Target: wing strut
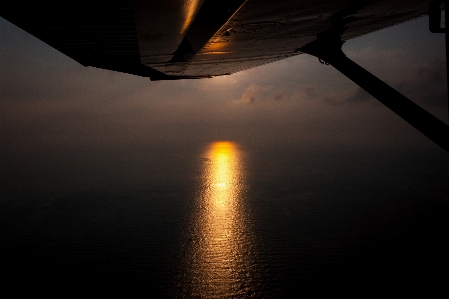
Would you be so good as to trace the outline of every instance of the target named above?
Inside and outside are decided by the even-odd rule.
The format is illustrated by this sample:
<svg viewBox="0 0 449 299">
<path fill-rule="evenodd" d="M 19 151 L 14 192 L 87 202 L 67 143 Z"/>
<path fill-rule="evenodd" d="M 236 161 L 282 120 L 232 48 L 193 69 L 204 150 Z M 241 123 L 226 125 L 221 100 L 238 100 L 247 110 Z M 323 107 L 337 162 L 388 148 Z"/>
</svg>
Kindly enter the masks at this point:
<svg viewBox="0 0 449 299">
<path fill-rule="evenodd" d="M 358 85 L 426 136 L 449 153 L 449 126 L 425 110 L 403 95 L 351 60 L 342 52 L 341 47 L 343 43 L 338 34 L 323 34 L 314 41 L 297 50 L 306 53 L 315 56 L 331 65 Z"/>
<path fill-rule="evenodd" d="M 441 18 L 442 10 L 441 6 L 443 3 L 445 8 L 449 2 L 449 0 L 442 1 L 438 0 L 429 2 L 429 28 L 430 32 L 435 33 L 445 33 L 446 55 L 447 78 L 448 96 L 448 117 L 449 115 L 449 37 L 449 33 L 447 29 L 441 27 Z M 445 24 L 449 24 L 449 15 L 444 7 L 445 15 Z"/>
</svg>

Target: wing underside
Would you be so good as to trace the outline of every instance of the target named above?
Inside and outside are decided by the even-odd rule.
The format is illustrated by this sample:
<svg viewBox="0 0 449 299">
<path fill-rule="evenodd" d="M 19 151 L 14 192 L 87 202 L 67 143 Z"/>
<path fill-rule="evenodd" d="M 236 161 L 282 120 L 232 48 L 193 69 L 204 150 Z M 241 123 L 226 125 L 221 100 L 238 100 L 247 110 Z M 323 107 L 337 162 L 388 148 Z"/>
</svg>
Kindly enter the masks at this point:
<svg viewBox="0 0 449 299">
<path fill-rule="evenodd" d="M 59 7 L 54 4 L 0 4 L 1 16 L 85 66 L 91 66 L 148 77 L 155 80 L 210 77 L 230 74 L 300 54 L 299 48 L 315 40 L 318 34 L 336 28 L 342 28 L 341 39 L 346 40 L 390 26 L 427 14 L 429 1 L 375 0 L 344 1 L 316 0 L 297 1 L 285 0 L 227 0 L 187 0 L 123 1 L 68 1 Z"/>
</svg>

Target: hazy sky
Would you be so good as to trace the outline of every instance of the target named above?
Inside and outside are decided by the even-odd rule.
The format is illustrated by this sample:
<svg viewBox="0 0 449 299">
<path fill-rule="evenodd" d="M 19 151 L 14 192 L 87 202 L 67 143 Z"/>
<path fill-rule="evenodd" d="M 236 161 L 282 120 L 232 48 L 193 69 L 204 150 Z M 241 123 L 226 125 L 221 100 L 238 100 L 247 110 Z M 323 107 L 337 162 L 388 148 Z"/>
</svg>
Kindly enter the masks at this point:
<svg viewBox="0 0 449 299">
<path fill-rule="evenodd" d="M 313 146 L 374 148 L 437 147 L 418 132 L 331 67 L 320 64 L 316 58 L 306 55 L 302 55 L 231 75 L 212 79 L 151 82 L 148 78 L 88 67 L 84 67 L 6 21 L 0 18 L 0 148 L 3 153 L 13 153 L 37 150 L 106 148 L 114 145 L 127 144 L 185 142 L 207 142 L 213 140 L 233 140 L 262 145 L 267 144 Z M 426 17 L 348 41 L 342 49 L 348 56 L 442 119 L 447 123 L 447 99 L 444 35 L 429 33 L 427 26 L 428 19 Z"/>
</svg>

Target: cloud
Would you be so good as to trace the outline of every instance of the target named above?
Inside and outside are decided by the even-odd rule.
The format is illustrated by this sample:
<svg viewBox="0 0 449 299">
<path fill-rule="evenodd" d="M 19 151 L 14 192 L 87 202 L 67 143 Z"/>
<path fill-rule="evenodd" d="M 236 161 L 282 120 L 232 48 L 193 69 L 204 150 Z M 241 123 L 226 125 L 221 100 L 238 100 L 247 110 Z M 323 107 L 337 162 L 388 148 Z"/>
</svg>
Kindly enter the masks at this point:
<svg viewBox="0 0 449 299">
<path fill-rule="evenodd" d="M 301 106 L 305 103 L 315 100 L 318 95 L 316 89 L 317 85 L 316 83 L 310 84 L 298 84 L 291 86 L 287 86 L 281 83 L 265 85 L 255 84 L 257 83 L 251 83 L 242 93 L 240 97 L 236 102 L 239 103 L 253 105 L 269 105 L 280 106 L 278 105 L 289 106 L 301 104 Z"/>
<path fill-rule="evenodd" d="M 251 83 L 245 90 L 238 101 L 238 102 L 246 104 L 253 104 L 257 101 L 261 101 L 265 96 L 267 91 L 269 91 L 269 87 L 263 87 L 257 84 Z"/>
<path fill-rule="evenodd" d="M 427 63 L 415 66 L 411 72 L 398 84 L 398 88 L 411 98 L 412 100 L 428 106 L 442 106 L 447 105 L 447 93 L 446 70 L 446 62 L 440 59 L 433 59 Z"/>
<path fill-rule="evenodd" d="M 345 98 L 346 102 L 353 103 L 359 103 L 364 102 L 371 101 L 374 99 L 370 94 L 360 87 L 357 87 L 350 95 Z"/>
<path fill-rule="evenodd" d="M 281 101 L 282 99 L 282 97 L 283 99 L 285 95 L 283 94 L 277 94 L 274 98 L 275 101 Z"/>
<path fill-rule="evenodd" d="M 341 105 L 348 105 L 352 106 L 357 104 L 361 104 L 371 102 L 375 99 L 362 88 L 354 84 L 343 90 L 335 92 L 330 96 L 325 96 L 322 98 L 322 102 L 328 105 L 334 106 Z"/>
</svg>

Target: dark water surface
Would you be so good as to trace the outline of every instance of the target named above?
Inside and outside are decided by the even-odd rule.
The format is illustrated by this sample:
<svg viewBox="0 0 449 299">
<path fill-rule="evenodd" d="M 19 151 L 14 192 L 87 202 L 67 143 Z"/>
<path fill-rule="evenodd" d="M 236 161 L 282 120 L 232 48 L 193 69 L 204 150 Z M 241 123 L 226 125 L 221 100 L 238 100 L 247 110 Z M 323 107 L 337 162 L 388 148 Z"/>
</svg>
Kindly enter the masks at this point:
<svg viewBox="0 0 449 299">
<path fill-rule="evenodd" d="M 78 291 L 99 290 L 117 290 L 144 291 L 151 297 L 184 298 L 277 298 L 294 297 L 311 292 L 351 292 L 361 288 L 366 292 L 386 291 L 413 292 L 417 290 L 446 290 L 449 263 L 447 239 L 449 226 L 449 155 L 437 150 L 390 152 L 374 152 L 343 150 L 316 151 L 255 147 L 229 142 L 220 142 L 187 148 L 171 147 L 122 149 L 111 151 L 32 153 L 22 155 L 3 153 L 1 162 L 0 247 L 3 273 L 8 273 L 3 286 L 45 289 L 55 286 Z"/>
</svg>

